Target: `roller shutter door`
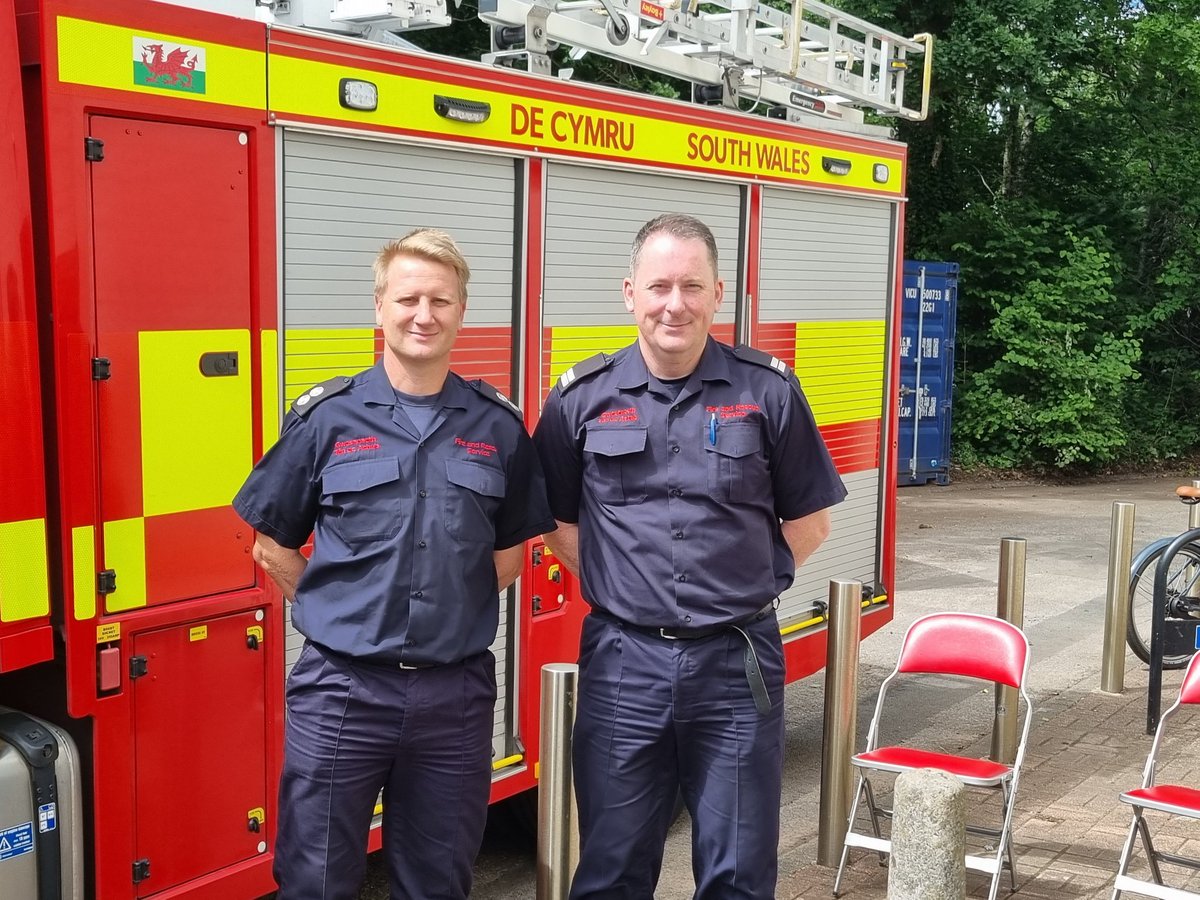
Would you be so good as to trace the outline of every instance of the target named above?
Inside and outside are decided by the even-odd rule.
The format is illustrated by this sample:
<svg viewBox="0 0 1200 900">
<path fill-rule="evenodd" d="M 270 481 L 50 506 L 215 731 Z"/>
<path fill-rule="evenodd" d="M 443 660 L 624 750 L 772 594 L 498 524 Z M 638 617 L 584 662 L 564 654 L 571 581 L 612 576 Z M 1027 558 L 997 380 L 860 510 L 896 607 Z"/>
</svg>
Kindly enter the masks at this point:
<svg viewBox="0 0 1200 900">
<path fill-rule="evenodd" d="M 471 267 L 467 319 L 456 346 L 456 354 L 470 341 L 474 355 L 489 357 L 493 371 L 468 371 L 452 356 L 453 367 L 469 378 L 479 374 L 505 389 L 512 384 L 512 327 L 515 298 L 513 263 L 516 244 L 516 168 L 513 158 L 406 145 L 393 141 L 286 130 L 283 137 L 283 263 L 284 397 L 285 405 L 309 386 L 337 374 L 356 373 L 374 362 L 375 348 L 372 263 L 381 246 L 420 225 L 445 229 L 456 239 Z M 510 658 L 515 651 L 515 620 L 502 597 L 498 636 L 491 648 L 497 659 L 498 697 L 493 745 L 497 759 L 511 753 L 514 686 L 507 677 Z M 286 670 L 297 658 L 304 639 L 292 629 L 288 609 Z"/>
<path fill-rule="evenodd" d="M 850 495 L 832 511 L 833 527 L 830 537 L 799 571 L 795 585 L 781 597 L 780 619 L 784 621 L 807 618 L 816 600 L 827 599 L 830 578 L 853 578 L 873 587 L 879 580 L 879 533 L 883 496 L 879 467 L 883 417 L 883 389 L 893 284 L 896 203 L 767 187 L 764 191 L 759 288 L 759 344 L 794 367 Z"/>
</svg>

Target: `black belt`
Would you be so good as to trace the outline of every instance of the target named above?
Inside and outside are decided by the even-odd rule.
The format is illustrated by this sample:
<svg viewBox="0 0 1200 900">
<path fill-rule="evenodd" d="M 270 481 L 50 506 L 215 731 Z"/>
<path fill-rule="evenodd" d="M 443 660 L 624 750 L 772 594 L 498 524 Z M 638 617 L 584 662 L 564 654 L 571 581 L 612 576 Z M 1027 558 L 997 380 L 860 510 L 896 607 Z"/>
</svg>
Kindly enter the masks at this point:
<svg viewBox="0 0 1200 900">
<path fill-rule="evenodd" d="M 309 643 L 323 655 L 331 656 L 353 665 L 365 665 L 377 668 L 392 670 L 408 671 L 423 670 L 458 664 L 466 660 L 461 660 L 449 663 L 417 662 L 396 661 L 380 657 L 371 657 L 353 656 L 336 651 L 316 642 L 310 640 Z"/>
<path fill-rule="evenodd" d="M 628 622 L 599 609 L 594 609 L 592 614 L 628 630 L 651 637 L 669 640 L 700 640 L 731 631 L 737 632 L 745 642 L 744 660 L 746 677 L 758 712 L 761 716 L 769 712 L 772 705 L 751 639 L 744 627 L 761 621 L 773 612 L 777 601 L 773 600 L 758 612 L 733 622 L 693 627 L 660 627 L 644 626 Z"/>
</svg>

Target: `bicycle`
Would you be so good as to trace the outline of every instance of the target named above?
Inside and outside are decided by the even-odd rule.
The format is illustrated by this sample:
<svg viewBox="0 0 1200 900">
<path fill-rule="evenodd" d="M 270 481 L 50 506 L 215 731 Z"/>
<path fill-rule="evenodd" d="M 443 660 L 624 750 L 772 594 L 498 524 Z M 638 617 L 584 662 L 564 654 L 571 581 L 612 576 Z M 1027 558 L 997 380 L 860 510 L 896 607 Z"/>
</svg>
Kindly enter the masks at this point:
<svg viewBox="0 0 1200 900">
<path fill-rule="evenodd" d="M 1166 588 L 1166 610 L 1163 663 L 1163 669 L 1176 669 L 1185 667 L 1196 650 L 1196 630 L 1200 625 L 1200 541 L 1193 541 L 1182 548 L 1171 562 Z M 1149 664 L 1155 575 L 1161 555 L 1176 538 L 1172 536 L 1155 540 L 1140 551 L 1131 564 L 1127 629 L 1127 643 L 1140 660 Z M 1176 495 L 1189 509 L 1189 530 L 1200 528 L 1200 481 L 1176 488 Z"/>
</svg>

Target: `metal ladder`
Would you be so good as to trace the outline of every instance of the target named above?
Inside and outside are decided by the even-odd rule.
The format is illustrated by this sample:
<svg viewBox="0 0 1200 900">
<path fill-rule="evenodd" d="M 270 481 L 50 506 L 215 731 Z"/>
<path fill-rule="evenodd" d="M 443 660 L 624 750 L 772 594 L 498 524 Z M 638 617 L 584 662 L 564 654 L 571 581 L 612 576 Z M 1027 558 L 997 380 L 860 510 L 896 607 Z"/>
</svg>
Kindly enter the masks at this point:
<svg viewBox="0 0 1200 900">
<path fill-rule="evenodd" d="M 739 98 L 762 102 L 780 110 L 775 115 L 794 119 L 790 112 L 862 122 L 862 108 L 905 119 L 922 120 L 927 116 L 932 64 L 932 36 L 923 33 L 907 39 L 817 0 L 794 0 L 790 14 L 751 0 L 705 0 L 703 12 L 699 0 L 672 0 L 667 6 L 650 0 L 480 0 L 479 17 L 492 26 L 492 50 L 483 59 L 494 64 L 518 57 L 527 58 L 530 71 L 551 76 L 550 52 L 556 42 L 573 47 L 573 59 L 591 51 L 694 84 L 698 99 L 715 100 L 736 108 Z M 906 78 L 919 58 L 920 104 L 908 107 L 904 99 Z"/>
</svg>

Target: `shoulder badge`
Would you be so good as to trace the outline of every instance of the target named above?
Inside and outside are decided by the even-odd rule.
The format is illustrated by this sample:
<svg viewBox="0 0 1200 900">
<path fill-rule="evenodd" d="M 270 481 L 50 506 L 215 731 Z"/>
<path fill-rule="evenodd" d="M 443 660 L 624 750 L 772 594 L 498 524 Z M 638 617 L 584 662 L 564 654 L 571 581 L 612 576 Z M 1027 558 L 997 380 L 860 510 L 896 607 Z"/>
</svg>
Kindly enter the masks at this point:
<svg viewBox="0 0 1200 900">
<path fill-rule="evenodd" d="M 570 368 L 561 375 L 557 383 L 560 393 L 564 393 L 577 383 L 607 368 L 613 362 L 611 357 L 603 353 L 598 353 L 581 361 Z"/>
<path fill-rule="evenodd" d="M 506 396 L 488 383 L 480 379 L 476 379 L 468 382 L 474 389 L 483 396 L 499 405 L 516 416 L 519 420 L 524 421 L 523 414 L 519 407 Z"/>
<path fill-rule="evenodd" d="M 296 398 L 291 407 L 291 411 L 302 418 L 307 416 L 316 405 L 328 398 L 346 389 L 351 383 L 352 379 L 347 376 L 337 376 L 313 387 Z"/>
<path fill-rule="evenodd" d="M 774 371 L 782 378 L 794 386 L 799 388 L 799 381 L 793 370 L 775 356 L 748 345 L 741 344 L 733 348 L 734 354 L 741 360 L 768 368 Z"/>
</svg>

